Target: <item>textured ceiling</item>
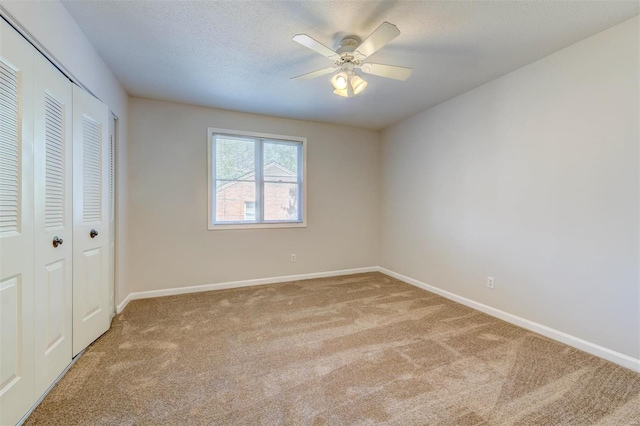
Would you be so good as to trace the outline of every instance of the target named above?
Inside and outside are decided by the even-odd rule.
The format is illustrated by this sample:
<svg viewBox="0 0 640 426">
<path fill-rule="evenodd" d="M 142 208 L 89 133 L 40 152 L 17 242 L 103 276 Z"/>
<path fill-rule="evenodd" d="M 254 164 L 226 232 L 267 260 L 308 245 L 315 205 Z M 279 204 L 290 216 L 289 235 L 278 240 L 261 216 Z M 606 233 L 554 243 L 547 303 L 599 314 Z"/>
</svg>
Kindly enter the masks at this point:
<svg viewBox="0 0 640 426">
<path fill-rule="evenodd" d="M 380 129 L 639 14 L 639 1 L 555 1 L 451 2 L 433 1 L 236 1 L 62 1 L 66 7 L 130 95 L 248 112 Z M 292 41 L 292 35 L 306 33 L 334 49 L 343 35 L 354 34 L 363 39 L 385 20 L 397 25 L 401 32 L 400 36 L 372 56 L 370 61 L 413 67 L 413 75 L 405 82 L 365 75 L 370 86 L 358 97 L 347 99 L 333 95 L 329 75 L 314 80 L 291 82 L 290 77 L 330 66 L 330 61 Z"/>
</svg>

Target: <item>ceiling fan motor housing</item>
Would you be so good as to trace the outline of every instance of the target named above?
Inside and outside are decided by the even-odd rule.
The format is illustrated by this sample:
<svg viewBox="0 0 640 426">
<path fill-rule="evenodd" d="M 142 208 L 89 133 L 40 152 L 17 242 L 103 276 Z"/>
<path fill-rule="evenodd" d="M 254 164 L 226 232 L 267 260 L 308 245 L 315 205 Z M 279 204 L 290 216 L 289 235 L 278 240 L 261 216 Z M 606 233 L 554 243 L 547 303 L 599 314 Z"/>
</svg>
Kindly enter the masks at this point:
<svg viewBox="0 0 640 426">
<path fill-rule="evenodd" d="M 354 65 L 359 65 L 362 59 L 357 57 L 354 54 L 355 49 L 360 45 L 361 41 L 357 36 L 347 36 L 340 41 L 340 47 L 335 51 L 340 55 L 340 59 L 336 60 L 336 65 L 340 67 L 344 70 L 347 69 L 352 70 Z"/>
<path fill-rule="evenodd" d="M 356 36 L 347 36 L 340 41 L 340 47 L 335 51 L 341 54 L 346 53 L 350 53 L 354 51 L 362 41 Z"/>
</svg>

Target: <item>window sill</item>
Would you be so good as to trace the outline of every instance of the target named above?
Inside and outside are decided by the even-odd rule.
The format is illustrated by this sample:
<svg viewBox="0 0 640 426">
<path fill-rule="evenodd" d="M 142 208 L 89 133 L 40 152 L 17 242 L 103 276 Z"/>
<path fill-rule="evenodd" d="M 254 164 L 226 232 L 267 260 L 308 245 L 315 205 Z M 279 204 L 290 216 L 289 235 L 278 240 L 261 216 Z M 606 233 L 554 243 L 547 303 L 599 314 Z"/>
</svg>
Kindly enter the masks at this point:
<svg viewBox="0 0 640 426">
<path fill-rule="evenodd" d="M 267 229 L 288 228 L 307 228 L 306 222 L 280 222 L 278 223 L 267 223 L 245 224 L 233 223 L 235 224 L 209 224 L 208 230 L 211 231 L 234 230 Z"/>
</svg>

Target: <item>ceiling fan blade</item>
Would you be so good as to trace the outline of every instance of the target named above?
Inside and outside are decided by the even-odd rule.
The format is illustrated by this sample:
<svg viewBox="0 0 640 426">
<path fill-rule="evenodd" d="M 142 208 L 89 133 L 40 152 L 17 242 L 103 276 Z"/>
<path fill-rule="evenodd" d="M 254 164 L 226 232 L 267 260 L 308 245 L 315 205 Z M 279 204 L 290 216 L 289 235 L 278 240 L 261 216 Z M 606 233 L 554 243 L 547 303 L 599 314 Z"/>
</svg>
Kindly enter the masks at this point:
<svg viewBox="0 0 640 426">
<path fill-rule="evenodd" d="M 371 55 L 395 38 L 401 33 L 396 26 L 390 23 L 385 21 L 365 40 L 358 46 L 355 52 L 367 57 Z"/>
<path fill-rule="evenodd" d="M 403 81 L 408 79 L 412 73 L 412 68 L 389 65 L 374 63 L 363 63 L 360 68 L 362 72 L 369 74 Z"/>
<path fill-rule="evenodd" d="M 330 67 L 328 68 L 322 69 L 290 78 L 292 79 L 290 80 L 306 80 L 318 77 L 324 75 L 329 74 L 339 69 L 339 68 L 334 67 Z"/>
<path fill-rule="evenodd" d="M 293 40 L 302 45 L 330 59 L 335 59 L 339 58 L 339 54 L 309 36 L 305 34 L 298 34 L 293 37 Z"/>
</svg>

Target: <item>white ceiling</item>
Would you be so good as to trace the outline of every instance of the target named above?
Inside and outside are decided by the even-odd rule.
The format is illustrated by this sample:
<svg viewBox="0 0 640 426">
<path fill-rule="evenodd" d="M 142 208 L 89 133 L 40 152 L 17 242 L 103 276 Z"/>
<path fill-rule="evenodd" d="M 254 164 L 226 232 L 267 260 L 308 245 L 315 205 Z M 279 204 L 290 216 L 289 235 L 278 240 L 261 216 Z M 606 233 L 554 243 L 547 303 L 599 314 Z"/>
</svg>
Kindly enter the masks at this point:
<svg viewBox="0 0 640 426">
<path fill-rule="evenodd" d="M 128 92 L 136 96 L 277 116 L 344 124 L 374 129 L 383 128 L 632 17 L 640 13 L 638 1 L 505 1 L 497 2 L 381 1 L 62 1 L 66 7 Z M 398 26 L 402 34 L 371 57 L 371 61 L 413 67 L 414 73 L 406 83 L 368 75 L 369 87 L 357 97 L 348 99 L 333 95 L 329 75 L 311 81 L 291 82 L 290 77 L 330 66 L 330 61 L 292 41 L 292 35 L 305 32 L 333 49 L 344 35 L 355 34 L 363 39 L 385 20 Z"/>
</svg>

